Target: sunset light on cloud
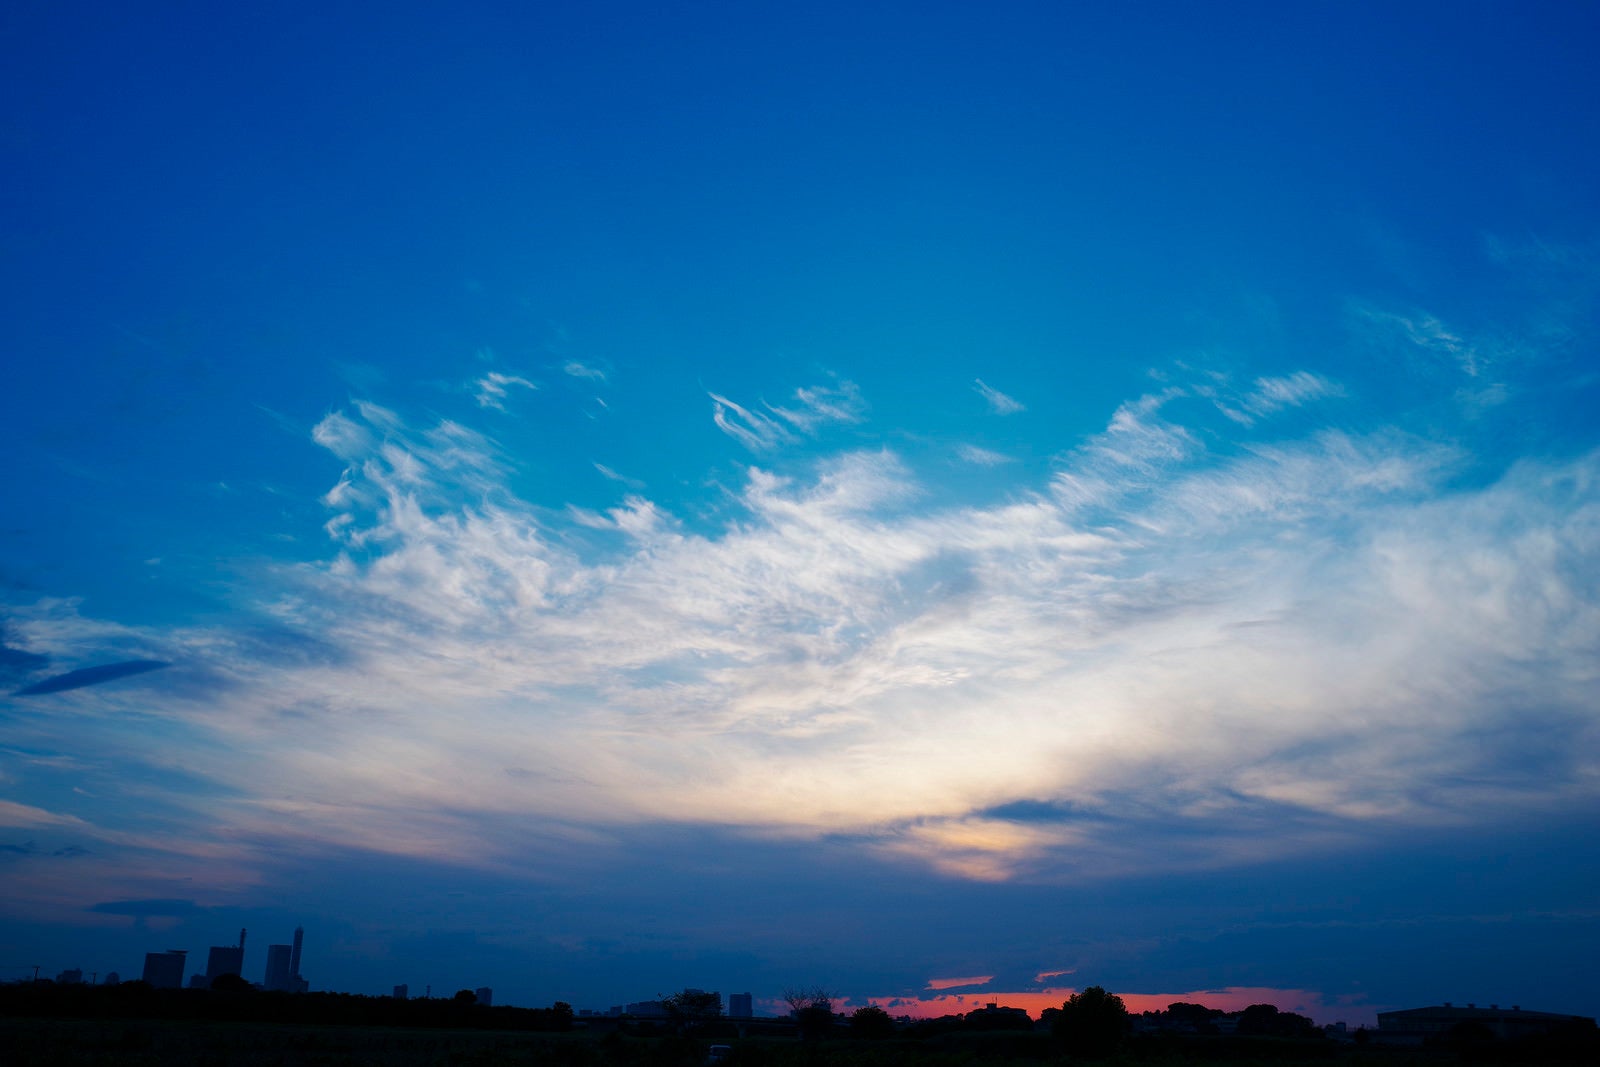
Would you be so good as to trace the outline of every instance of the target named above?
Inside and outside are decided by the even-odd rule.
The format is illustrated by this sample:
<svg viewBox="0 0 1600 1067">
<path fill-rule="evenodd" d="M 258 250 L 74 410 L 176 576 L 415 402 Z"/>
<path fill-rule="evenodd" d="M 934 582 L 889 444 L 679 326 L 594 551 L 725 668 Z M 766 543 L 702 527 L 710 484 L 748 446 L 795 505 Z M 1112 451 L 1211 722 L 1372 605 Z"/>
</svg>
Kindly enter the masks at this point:
<svg viewBox="0 0 1600 1067">
<path fill-rule="evenodd" d="M 220 13 L 79 21 L 44 9 L 20 17 L 1 76 L 22 104 L 7 146 L 7 377 L 0 431 L 11 458 L 0 543 L 0 924 L 16 955 L 127 973 L 153 948 L 216 944 L 242 925 L 307 929 L 324 989 L 494 985 L 508 1002 L 602 1007 L 688 986 L 757 995 L 820 982 L 846 1004 L 927 1016 L 999 1003 L 1038 1011 L 1097 984 L 1142 1010 L 1181 1000 L 1367 1021 L 1379 1007 L 1496 998 L 1594 1014 L 1600 769 L 1600 360 L 1596 356 L 1600 85 L 1580 44 L 1600 29 L 1587 8 L 1162 10 L 1159 20 L 1020 3 L 1002 17 L 958 8 L 668 14 L 642 5 L 614 25 L 577 7 L 438 19 L 404 4 L 381 24 L 298 6 L 268 28 Z"/>
<path fill-rule="evenodd" d="M 1372 1024 L 1360 1007 L 1346 1003 L 1330 1003 L 1321 994 L 1273 988 L 1227 988 L 1198 990 L 1182 993 L 1121 993 L 1128 1011 L 1135 1013 L 1163 1011 L 1175 1002 L 1200 1003 L 1229 1012 L 1237 1012 L 1253 1004 L 1272 1003 L 1284 1011 L 1293 1011 L 1311 1018 L 1361 1019 L 1367 1026 Z M 870 1002 L 893 1014 L 923 1019 L 963 1014 L 990 1004 L 999 1004 L 1022 1009 L 1037 1019 L 1044 1010 L 1060 1007 L 1077 989 L 1070 987 L 1051 987 L 1033 991 L 991 992 L 984 990 L 961 994 L 943 994 L 910 998 L 873 998 Z"/>
</svg>

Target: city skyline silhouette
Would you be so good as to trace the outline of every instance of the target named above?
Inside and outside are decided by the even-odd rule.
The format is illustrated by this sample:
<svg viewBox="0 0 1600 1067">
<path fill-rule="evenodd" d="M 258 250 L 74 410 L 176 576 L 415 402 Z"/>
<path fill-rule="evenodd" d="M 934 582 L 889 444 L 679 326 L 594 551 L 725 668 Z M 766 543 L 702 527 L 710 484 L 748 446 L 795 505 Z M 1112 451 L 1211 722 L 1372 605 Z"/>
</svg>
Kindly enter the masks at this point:
<svg viewBox="0 0 1600 1067">
<path fill-rule="evenodd" d="M 1094 987 L 1141 1011 L 1190 1002 L 1375 1026 L 1379 1013 L 1473 1002 L 1592 1017 L 1600 1004 L 1600 345 L 1600 8 L 1593 4 L 943 3 L 430 5 L 116 8 L 67 0 L 17 8 L 0 37 L 0 352 L 0 982 L 73 971 L 138 980 L 147 953 L 185 950 L 184 984 L 225 977 L 238 949 L 247 982 L 365 996 L 491 990 L 485 1010 L 607 1009 L 693 989 L 749 994 L 770 1013 L 786 988 L 826 987 L 841 1006 L 937 1015 L 1011 1005 L 1038 1014 Z"/>
</svg>

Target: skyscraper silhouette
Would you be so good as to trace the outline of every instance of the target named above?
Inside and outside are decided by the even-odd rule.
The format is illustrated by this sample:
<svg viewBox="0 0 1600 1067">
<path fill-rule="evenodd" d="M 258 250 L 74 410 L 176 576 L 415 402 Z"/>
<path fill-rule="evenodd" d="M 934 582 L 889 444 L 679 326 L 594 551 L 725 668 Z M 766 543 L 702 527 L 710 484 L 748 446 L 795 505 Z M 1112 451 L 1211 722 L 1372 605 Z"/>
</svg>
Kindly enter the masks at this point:
<svg viewBox="0 0 1600 1067">
<path fill-rule="evenodd" d="M 178 988 L 182 987 L 186 958 L 186 950 L 170 950 L 163 952 L 146 954 L 142 979 L 157 988 Z"/>
<path fill-rule="evenodd" d="M 285 992 L 290 990 L 291 963 L 291 947 L 286 944 L 275 944 L 268 947 L 264 985 L 267 990 Z"/>
</svg>

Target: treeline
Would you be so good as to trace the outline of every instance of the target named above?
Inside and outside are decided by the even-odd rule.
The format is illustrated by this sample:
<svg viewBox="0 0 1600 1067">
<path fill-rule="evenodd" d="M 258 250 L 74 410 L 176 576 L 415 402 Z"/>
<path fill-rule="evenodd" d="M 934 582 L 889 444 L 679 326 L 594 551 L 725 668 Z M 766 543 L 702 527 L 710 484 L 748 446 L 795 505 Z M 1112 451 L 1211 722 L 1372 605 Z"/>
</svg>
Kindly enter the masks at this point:
<svg viewBox="0 0 1600 1067">
<path fill-rule="evenodd" d="M 158 989 L 138 980 L 112 985 L 58 984 L 45 981 L 0 985 L 0 1015 L 47 1018 L 194 1020 L 265 1023 L 553 1032 L 572 1030 L 574 1010 L 562 1001 L 548 1008 L 480 1005 L 471 997 L 400 999 L 331 992 L 283 993 L 246 988 L 218 989 Z"/>
<path fill-rule="evenodd" d="M 1265 1036 L 1291 1038 L 1309 1038 L 1321 1036 L 1321 1032 L 1311 1018 L 1292 1012 L 1285 1012 L 1270 1004 L 1256 1004 L 1233 1013 L 1195 1003 L 1173 1002 L 1163 1011 L 1148 1011 L 1133 1017 L 1134 1028 L 1141 1031 L 1164 1031 L 1200 1034 L 1237 1034 L 1243 1036 Z"/>
</svg>

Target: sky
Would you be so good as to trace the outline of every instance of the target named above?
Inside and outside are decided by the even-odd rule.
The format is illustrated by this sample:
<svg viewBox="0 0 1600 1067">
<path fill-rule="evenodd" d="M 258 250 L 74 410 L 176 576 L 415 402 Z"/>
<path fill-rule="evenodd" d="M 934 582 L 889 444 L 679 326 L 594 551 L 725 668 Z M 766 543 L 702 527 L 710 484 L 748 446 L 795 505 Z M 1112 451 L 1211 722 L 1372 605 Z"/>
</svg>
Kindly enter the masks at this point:
<svg viewBox="0 0 1600 1067">
<path fill-rule="evenodd" d="M 228 944 L 247 926 L 246 978 L 301 924 L 313 989 L 495 988 L 497 1002 L 601 1008 L 690 987 L 752 993 L 770 1011 L 785 987 L 825 986 L 843 1003 L 935 1014 L 993 1000 L 1037 1009 L 1093 984 L 1145 1006 L 1271 1002 L 1326 1022 L 1449 1000 L 1600 1013 L 1600 365 L 1595 332 L 1600 279 L 1600 7 L 1574 3 L 840 4 L 9 4 L 0 16 L 0 447 L 0 979 L 75 968 L 136 978 L 146 951 Z"/>
</svg>

